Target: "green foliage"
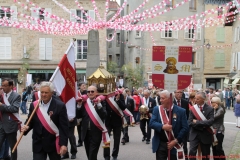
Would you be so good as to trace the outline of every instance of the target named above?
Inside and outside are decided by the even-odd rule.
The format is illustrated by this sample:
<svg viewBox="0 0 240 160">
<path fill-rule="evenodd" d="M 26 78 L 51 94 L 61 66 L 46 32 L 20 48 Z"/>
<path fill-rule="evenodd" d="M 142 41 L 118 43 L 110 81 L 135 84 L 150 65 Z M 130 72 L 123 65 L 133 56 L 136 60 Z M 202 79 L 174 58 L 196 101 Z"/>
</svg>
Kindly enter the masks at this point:
<svg viewBox="0 0 240 160">
<path fill-rule="evenodd" d="M 143 74 L 144 70 L 144 66 L 142 65 L 137 65 L 136 68 L 133 68 L 132 64 L 131 63 L 123 65 L 121 70 L 124 72 L 124 76 L 125 80 L 126 81 L 128 82 L 130 86 L 139 87 L 143 86 L 144 78 Z"/>
<path fill-rule="evenodd" d="M 118 64 L 116 62 L 112 61 L 111 61 L 107 63 L 107 71 L 112 74 L 115 75 L 116 71 L 117 73 L 118 68 Z"/>
</svg>

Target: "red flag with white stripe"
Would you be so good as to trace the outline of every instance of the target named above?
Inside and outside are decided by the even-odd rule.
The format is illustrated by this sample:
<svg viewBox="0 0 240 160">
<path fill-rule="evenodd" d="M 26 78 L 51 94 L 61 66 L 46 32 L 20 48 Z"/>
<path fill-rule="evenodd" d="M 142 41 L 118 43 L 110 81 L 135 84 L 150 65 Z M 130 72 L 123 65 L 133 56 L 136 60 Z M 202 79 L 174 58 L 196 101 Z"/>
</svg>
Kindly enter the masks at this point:
<svg viewBox="0 0 240 160">
<path fill-rule="evenodd" d="M 77 88 L 76 79 L 75 58 L 75 54 L 74 47 L 73 43 L 71 43 L 66 52 L 62 58 L 58 66 L 55 71 L 50 80 L 54 85 L 57 93 L 60 97 L 61 100 L 65 103 L 69 120 L 75 118 L 76 112 L 76 108 L 75 110 L 76 104 L 76 93 Z"/>
</svg>

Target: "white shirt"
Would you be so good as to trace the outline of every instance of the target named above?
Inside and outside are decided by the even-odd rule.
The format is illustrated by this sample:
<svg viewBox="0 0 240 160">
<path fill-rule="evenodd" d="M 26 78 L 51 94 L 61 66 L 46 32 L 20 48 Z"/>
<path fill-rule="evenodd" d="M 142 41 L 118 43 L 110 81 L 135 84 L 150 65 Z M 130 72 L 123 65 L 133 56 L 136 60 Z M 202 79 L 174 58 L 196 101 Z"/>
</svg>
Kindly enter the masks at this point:
<svg viewBox="0 0 240 160">
<path fill-rule="evenodd" d="M 45 110 L 47 112 L 49 108 L 52 98 L 51 98 L 49 102 L 46 104 L 42 101 L 41 104 Z"/>
<path fill-rule="evenodd" d="M 12 90 L 8 93 L 4 93 L 4 97 L 5 95 L 6 97 L 8 99 L 12 92 Z M 6 96 L 6 95 L 7 95 L 8 96 Z"/>
</svg>

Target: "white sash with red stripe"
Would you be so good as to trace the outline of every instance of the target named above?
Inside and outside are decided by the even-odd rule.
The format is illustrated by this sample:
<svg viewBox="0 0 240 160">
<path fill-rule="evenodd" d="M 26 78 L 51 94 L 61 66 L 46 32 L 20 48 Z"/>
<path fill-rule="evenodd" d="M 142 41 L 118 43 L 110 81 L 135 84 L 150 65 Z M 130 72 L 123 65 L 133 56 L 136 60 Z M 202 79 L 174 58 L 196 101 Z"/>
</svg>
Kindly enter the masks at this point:
<svg viewBox="0 0 240 160">
<path fill-rule="evenodd" d="M 125 114 L 130 117 L 130 125 L 133 125 L 135 122 L 134 118 L 131 112 L 126 108 L 123 112 Z"/>
<path fill-rule="evenodd" d="M 85 104 L 84 105 L 85 108 L 88 114 L 92 121 L 95 125 L 97 127 L 102 131 L 102 139 L 104 144 L 103 148 L 111 147 L 110 146 L 110 139 L 107 128 L 106 127 L 102 120 L 99 116 L 89 98 L 88 98 Z"/>
<path fill-rule="evenodd" d="M 20 128 L 21 130 L 21 126 L 22 122 L 19 115 L 19 111 L 18 113 L 14 113 L 8 112 L 7 113 L 12 119 L 18 123 L 19 130 Z M 7 105 L 8 107 L 10 104 L 6 96 L 2 95 L 3 99 L 3 103 Z"/>
<path fill-rule="evenodd" d="M 207 120 L 203 114 L 200 110 L 198 106 L 199 105 L 194 105 L 191 110 L 194 115 L 195 116 L 197 120 L 203 120 L 201 121 Z M 218 141 L 215 134 L 214 135 L 214 130 L 212 126 L 210 127 L 205 128 L 213 135 L 213 144 L 216 145 Z"/>
<path fill-rule="evenodd" d="M 162 123 L 162 124 L 166 124 L 169 123 L 169 119 L 167 115 L 166 110 L 162 107 L 164 106 L 159 106 L 159 110 L 160 116 Z M 182 146 L 178 143 L 173 147 L 177 150 L 177 154 L 176 155 L 178 160 L 185 160 L 185 154 L 184 156 L 183 146 Z M 167 138 L 169 141 L 169 138 L 171 138 L 171 140 L 175 139 L 173 131 L 170 132 L 170 137 L 168 135 L 169 132 L 165 131 L 164 131 Z"/>
<path fill-rule="evenodd" d="M 107 95 L 107 99 L 106 100 L 115 113 L 116 113 L 122 118 L 122 122 L 124 128 L 125 127 L 127 126 L 127 122 L 124 116 L 123 112 L 118 105 L 114 100 L 115 93 L 110 93 L 112 94 Z"/>
<path fill-rule="evenodd" d="M 40 121 L 46 130 L 50 133 L 54 135 L 56 135 L 56 142 L 55 140 L 56 145 L 56 149 L 58 154 L 60 154 L 59 136 L 59 131 L 57 127 L 51 119 L 50 115 L 48 115 L 46 111 L 42 105 L 40 104 L 39 103 L 39 107 L 36 111 L 36 113 Z M 39 101 L 40 100 L 37 100 L 33 102 L 35 108 L 36 106 L 37 108 L 37 105 Z"/>
</svg>

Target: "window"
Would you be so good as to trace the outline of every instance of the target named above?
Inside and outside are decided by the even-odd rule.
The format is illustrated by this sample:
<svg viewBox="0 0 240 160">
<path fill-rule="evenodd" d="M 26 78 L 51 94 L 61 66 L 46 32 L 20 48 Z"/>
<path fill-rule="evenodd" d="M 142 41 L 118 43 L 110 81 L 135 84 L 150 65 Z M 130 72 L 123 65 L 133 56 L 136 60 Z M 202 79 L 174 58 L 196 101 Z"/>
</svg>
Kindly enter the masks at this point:
<svg viewBox="0 0 240 160">
<path fill-rule="evenodd" d="M 111 48 L 112 46 L 112 39 L 111 41 L 112 37 L 112 34 L 109 34 L 108 36 L 108 40 L 111 40 L 109 41 L 108 42 L 108 48 Z"/>
<path fill-rule="evenodd" d="M 215 54 L 215 66 L 213 67 L 225 67 L 225 53 L 224 55 L 223 51 L 217 51 Z"/>
<path fill-rule="evenodd" d="M 196 8 L 197 4 L 196 6 L 197 0 L 191 0 L 189 3 L 189 10 L 197 11 L 195 10 L 197 10 L 197 6 Z"/>
<path fill-rule="evenodd" d="M 0 6 L 0 18 L 2 18 L 6 17 L 11 20 L 14 21 L 18 20 L 17 19 L 17 7 L 15 6 Z M 12 11 L 14 12 L 11 12 Z"/>
<path fill-rule="evenodd" d="M 120 42 L 121 44 L 120 37 L 120 33 L 117 33 L 117 40 L 116 38 L 117 42 L 116 43 L 116 47 L 120 47 Z"/>
<path fill-rule="evenodd" d="M 192 61 L 193 67 L 198 68 L 200 67 L 200 53 L 198 52 L 192 52 Z"/>
<path fill-rule="evenodd" d="M 136 31 L 136 38 L 140 38 L 141 36 L 141 31 Z"/>
<path fill-rule="evenodd" d="M 94 21 L 95 19 L 95 14 L 94 10 L 85 10 L 85 13 L 80 10 L 76 9 L 70 9 L 71 14 L 70 15 L 70 21 L 81 23 L 86 23 L 88 22 L 88 17 L 87 19 L 86 12 L 90 18 L 91 17 Z M 87 22 L 82 22 L 82 19 L 83 19 L 87 21 Z M 76 16 L 80 18 L 82 18 L 80 19 L 76 19 Z"/>
<path fill-rule="evenodd" d="M 0 37 L 0 59 L 11 59 L 11 37 Z"/>
<path fill-rule="evenodd" d="M 217 27 L 216 30 L 216 36 L 217 42 L 225 42 L 225 28 L 223 27 Z"/>
<path fill-rule="evenodd" d="M 127 30 L 126 41 L 128 41 L 129 37 L 129 32 Z"/>
<path fill-rule="evenodd" d="M 77 49 L 76 54 L 77 52 L 76 59 L 79 60 L 86 60 L 87 59 L 88 45 L 88 44 L 87 40 L 77 40 L 77 48 L 76 46 Z"/>
<path fill-rule="evenodd" d="M 112 55 L 108 55 L 108 61 L 111 62 L 112 60 Z"/>
<path fill-rule="evenodd" d="M 165 0 L 166 4 L 166 6 L 167 8 L 172 7 L 173 7 L 174 3 L 174 0 Z"/>
<path fill-rule="evenodd" d="M 173 40 L 173 38 L 177 39 L 178 37 L 178 31 L 177 30 L 173 30 L 171 29 L 171 25 L 166 25 L 166 29 L 162 30 L 161 33 L 161 38 L 172 38 Z"/>
<path fill-rule="evenodd" d="M 42 60 L 52 60 L 52 38 L 39 38 L 39 59 Z"/>
<path fill-rule="evenodd" d="M 129 12 L 129 3 L 127 6 L 127 12 L 126 10 L 128 16 Z"/>
<path fill-rule="evenodd" d="M 191 27 L 193 28 L 185 29 L 184 34 L 184 39 L 190 39 L 201 40 L 201 27 L 196 27 L 198 28 L 193 27 L 195 28 Z"/>
<path fill-rule="evenodd" d="M 118 65 L 119 67 L 120 65 L 120 54 L 116 54 L 116 61 Z"/>
<path fill-rule="evenodd" d="M 234 41 L 236 44 L 239 40 L 239 37 L 240 27 L 236 27 L 234 33 Z"/>
<path fill-rule="evenodd" d="M 38 9 L 40 8 L 33 8 L 35 7 L 31 8 L 31 16 L 36 19 L 31 21 L 33 22 L 31 23 L 35 24 L 37 23 L 36 20 L 44 20 L 49 22 L 53 21 L 52 20 L 49 16 L 52 13 L 51 8 L 42 8 Z M 47 12 L 48 14 L 48 16 L 45 15 Z"/>
<path fill-rule="evenodd" d="M 220 7 L 219 5 L 218 12 L 218 16 L 223 15 L 223 7 Z"/>
</svg>

